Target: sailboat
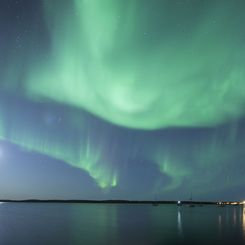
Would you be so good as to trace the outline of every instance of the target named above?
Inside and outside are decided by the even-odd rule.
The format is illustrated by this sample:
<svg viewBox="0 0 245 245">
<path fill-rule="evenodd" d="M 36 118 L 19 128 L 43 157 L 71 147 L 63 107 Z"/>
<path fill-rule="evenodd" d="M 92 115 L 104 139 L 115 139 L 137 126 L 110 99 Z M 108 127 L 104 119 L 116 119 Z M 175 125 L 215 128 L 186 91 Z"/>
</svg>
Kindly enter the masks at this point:
<svg viewBox="0 0 245 245">
<path fill-rule="evenodd" d="M 195 205 L 196 204 L 192 203 L 192 193 L 191 191 L 190 200 L 189 198 L 190 202 L 188 206 L 189 207 L 195 207 Z"/>
<path fill-rule="evenodd" d="M 155 194 L 154 202 L 151 204 L 154 206 L 159 206 L 159 204 L 157 200 L 156 195 Z"/>
</svg>

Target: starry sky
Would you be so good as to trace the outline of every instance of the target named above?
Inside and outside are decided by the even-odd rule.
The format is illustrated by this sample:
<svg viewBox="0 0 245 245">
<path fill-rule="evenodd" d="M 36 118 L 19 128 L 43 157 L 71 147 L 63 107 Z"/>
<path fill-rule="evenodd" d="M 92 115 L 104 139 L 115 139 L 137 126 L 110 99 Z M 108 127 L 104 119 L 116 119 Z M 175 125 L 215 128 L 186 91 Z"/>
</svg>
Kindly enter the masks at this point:
<svg viewBox="0 0 245 245">
<path fill-rule="evenodd" d="M 56 0 L 1 0 L 0 5 L 0 198 L 23 199 L 27 198 L 58 199 L 108 199 L 167 200 L 188 199 L 191 193 L 194 200 L 241 200 L 245 198 L 245 65 L 245 4 L 243 0 Z"/>
</svg>

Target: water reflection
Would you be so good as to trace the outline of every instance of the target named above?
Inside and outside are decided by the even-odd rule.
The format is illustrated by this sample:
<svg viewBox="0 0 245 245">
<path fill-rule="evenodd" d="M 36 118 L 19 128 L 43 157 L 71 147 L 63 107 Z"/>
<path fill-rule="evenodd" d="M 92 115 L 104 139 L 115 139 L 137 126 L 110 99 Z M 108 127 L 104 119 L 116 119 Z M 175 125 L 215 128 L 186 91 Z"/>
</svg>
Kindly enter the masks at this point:
<svg viewBox="0 0 245 245">
<path fill-rule="evenodd" d="M 77 241 L 82 241 L 86 244 L 97 244 L 99 240 L 103 244 L 105 240 L 110 244 L 119 244 L 118 237 L 119 239 L 118 230 L 118 225 L 119 223 L 117 219 L 118 217 L 118 207 L 115 205 L 106 204 L 108 205 L 98 205 L 84 204 L 81 209 L 81 205 L 74 205 L 71 210 L 71 215 L 72 221 L 70 225 L 72 234 L 71 236 L 72 240 L 71 244 L 77 244 Z M 84 234 L 89 234 L 91 231 L 91 227 L 93 228 L 92 231 L 93 235 L 88 235 L 84 236 Z"/>
<path fill-rule="evenodd" d="M 177 222 L 178 228 L 178 232 L 181 237 L 183 235 L 182 224 L 181 213 L 179 209 L 178 208 Z"/>
<path fill-rule="evenodd" d="M 213 241 L 217 241 L 217 244 L 245 244 L 245 211 L 244 207 L 228 207 L 221 209 L 213 205 L 201 207 L 195 207 L 195 209 L 184 207 L 179 208 L 174 205 L 160 205 L 156 207 L 149 205 L 145 205 L 81 204 L 13 204 L 5 203 L 0 206 L 0 245 L 10 245 L 30 244 L 41 245 L 45 244 L 50 245 L 56 244 L 63 245 L 97 244 L 101 245 L 106 244 L 191 244 L 202 244 L 203 240 L 207 244 L 213 244 Z"/>
<path fill-rule="evenodd" d="M 237 214 L 236 213 L 237 209 L 235 208 L 234 207 L 233 214 L 233 223 L 235 227 L 237 223 Z"/>
<path fill-rule="evenodd" d="M 242 215 L 243 219 L 243 223 L 242 221 L 243 227 L 243 236 L 245 240 L 245 208 L 243 204 L 243 217 Z"/>
<path fill-rule="evenodd" d="M 222 229 L 222 216 L 220 213 L 218 216 L 218 227 L 219 235 L 221 235 Z"/>
</svg>

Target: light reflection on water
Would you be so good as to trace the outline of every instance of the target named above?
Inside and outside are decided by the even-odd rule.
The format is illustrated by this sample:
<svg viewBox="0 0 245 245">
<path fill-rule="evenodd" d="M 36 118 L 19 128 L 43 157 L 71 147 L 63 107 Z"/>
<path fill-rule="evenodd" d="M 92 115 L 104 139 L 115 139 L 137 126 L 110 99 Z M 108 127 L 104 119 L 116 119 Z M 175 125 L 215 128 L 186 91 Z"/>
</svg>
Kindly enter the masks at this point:
<svg viewBox="0 0 245 245">
<path fill-rule="evenodd" d="M 243 204 L 243 213 L 242 217 L 243 231 L 243 236 L 245 240 L 245 208 Z"/>
<path fill-rule="evenodd" d="M 181 212 L 179 208 L 178 210 L 178 214 L 177 218 L 178 230 L 179 235 L 182 236 L 183 234 L 182 227 Z"/>
<path fill-rule="evenodd" d="M 237 220 L 237 213 L 236 215 L 237 209 L 234 208 L 233 213 L 233 222 L 234 226 L 236 226 Z"/>
<path fill-rule="evenodd" d="M 79 244 L 143 244 L 210 244 L 223 244 L 245 244 L 245 210 L 242 206 L 219 208 L 216 206 L 207 206 L 191 208 L 183 206 L 179 208 L 175 205 L 160 205 L 156 207 L 149 205 L 77 204 L 57 204 L 5 203 L 0 206 L 0 244 L 5 245 L 40 244 L 51 245 L 55 244 L 64 245 L 70 244 L 74 245 Z"/>
<path fill-rule="evenodd" d="M 218 225 L 219 237 L 222 233 L 222 216 L 220 213 L 218 216 Z"/>
</svg>

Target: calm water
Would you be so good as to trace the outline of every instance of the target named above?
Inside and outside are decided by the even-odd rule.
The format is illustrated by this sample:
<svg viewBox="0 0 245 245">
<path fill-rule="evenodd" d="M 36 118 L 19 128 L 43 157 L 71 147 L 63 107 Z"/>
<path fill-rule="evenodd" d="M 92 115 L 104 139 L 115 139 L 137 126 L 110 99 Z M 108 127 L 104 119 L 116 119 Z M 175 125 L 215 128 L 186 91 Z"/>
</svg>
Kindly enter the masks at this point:
<svg viewBox="0 0 245 245">
<path fill-rule="evenodd" d="M 0 244 L 3 245 L 53 244 L 129 244 L 216 244 L 245 244 L 245 209 L 241 206 L 219 208 L 215 206 L 207 206 L 191 208 L 187 207 L 183 207 L 179 208 L 174 205 L 161 205 L 156 207 L 149 205 L 124 205 L 102 204 L 36 204 L 26 203 L 20 204 L 8 203 L 0 204 Z"/>
</svg>

